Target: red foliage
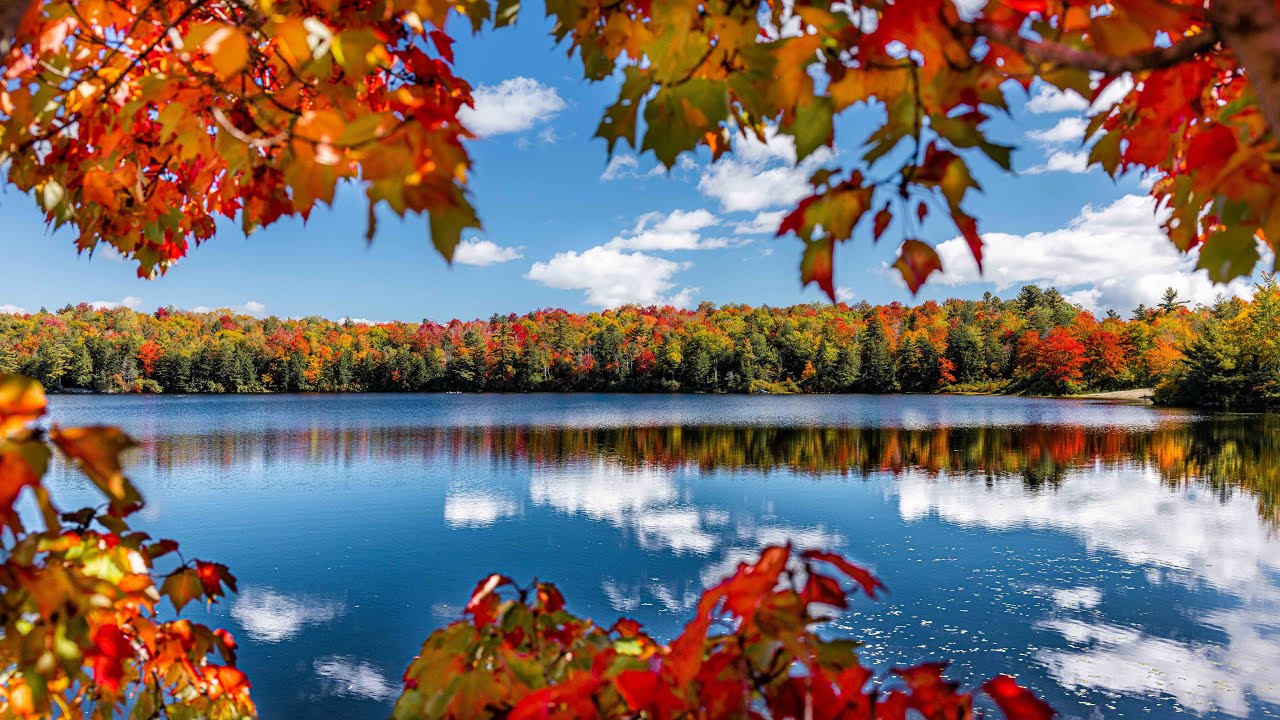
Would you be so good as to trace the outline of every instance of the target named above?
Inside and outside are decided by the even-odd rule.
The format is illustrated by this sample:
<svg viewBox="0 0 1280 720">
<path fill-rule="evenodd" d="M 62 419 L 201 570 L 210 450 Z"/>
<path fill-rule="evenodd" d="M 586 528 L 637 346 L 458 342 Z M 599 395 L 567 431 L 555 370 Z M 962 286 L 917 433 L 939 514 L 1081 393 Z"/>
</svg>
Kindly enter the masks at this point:
<svg viewBox="0 0 1280 720">
<path fill-rule="evenodd" d="M 1085 347 L 1064 328 L 1055 328 L 1042 339 L 1036 332 L 1026 332 L 1018 342 L 1019 373 L 1026 379 L 1052 392 L 1068 392 L 1083 379 L 1083 367 L 1085 360 Z"/>
<path fill-rule="evenodd" d="M 608 629 L 570 615 L 559 592 L 545 584 L 523 589 L 506 576 L 492 575 L 480 581 L 465 610 L 469 617 L 432 633 L 405 674 L 405 692 L 396 706 L 394 718 L 483 716 L 525 718 L 718 718 L 759 717 L 755 708 L 766 707 L 771 718 L 904 720 L 910 710 L 927 720 L 968 720 L 974 717 L 974 696 L 943 677 L 944 662 L 897 669 L 881 680 L 859 663 L 848 640 L 825 640 L 814 631 L 828 616 L 821 606 L 847 607 L 847 595 L 839 577 L 824 573 L 824 567 L 833 567 L 870 597 L 884 587 L 870 572 L 835 554 L 813 550 L 795 556 L 788 545 L 764 548 L 757 562 L 740 564 L 735 573 L 702 596 L 693 619 L 669 646 L 654 641 L 634 620 L 621 619 Z M 1054 711 L 1003 675 L 984 686 L 1009 719 L 1048 720 Z"/>
</svg>

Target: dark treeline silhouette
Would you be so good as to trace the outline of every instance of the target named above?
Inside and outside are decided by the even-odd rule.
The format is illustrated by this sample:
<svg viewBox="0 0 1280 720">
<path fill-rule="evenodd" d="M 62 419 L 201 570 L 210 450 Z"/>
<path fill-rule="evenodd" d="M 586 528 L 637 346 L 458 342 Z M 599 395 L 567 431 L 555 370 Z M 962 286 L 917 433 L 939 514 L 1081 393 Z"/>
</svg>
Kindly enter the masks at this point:
<svg viewBox="0 0 1280 720">
<path fill-rule="evenodd" d="M 1057 290 L 1026 286 L 1010 301 L 988 294 L 983 299 L 884 305 L 811 304 L 780 308 L 705 304 L 693 310 L 631 306 L 583 315 L 556 309 L 470 321 L 368 324 L 311 317 L 299 319 L 259 318 L 222 311 L 196 313 L 161 307 L 153 313 L 79 305 L 52 312 L 0 315 L 0 371 L 16 371 L 38 378 L 48 389 L 111 392 L 502 391 L 908 392 L 967 391 L 1052 394 L 1158 386 L 1166 402 L 1234 408 L 1274 404 L 1280 396 L 1280 292 L 1268 277 L 1252 301 L 1222 300 L 1210 307 L 1189 308 L 1171 289 L 1154 308 L 1138 307 L 1128 319 L 1112 313 L 1100 319 L 1066 300 Z"/>
</svg>

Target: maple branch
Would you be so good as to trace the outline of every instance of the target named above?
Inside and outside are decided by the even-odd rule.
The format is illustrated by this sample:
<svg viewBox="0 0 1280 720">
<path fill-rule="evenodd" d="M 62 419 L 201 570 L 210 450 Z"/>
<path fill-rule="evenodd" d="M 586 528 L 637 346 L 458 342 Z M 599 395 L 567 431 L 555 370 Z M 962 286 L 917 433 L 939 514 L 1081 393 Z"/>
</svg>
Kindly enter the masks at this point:
<svg viewBox="0 0 1280 720">
<path fill-rule="evenodd" d="M 1214 26 L 1205 26 L 1200 33 L 1168 46 L 1129 55 L 1111 55 L 1053 41 L 1030 39 L 1013 30 L 985 21 L 979 21 L 961 30 L 963 34 L 984 37 L 1008 46 L 1035 62 L 1043 62 L 1113 75 L 1166 68 L 1179 64 L 1216 47 L 1222 40 Z M 963 31 L 972 28 L 969 33 Z"/>
</svg>

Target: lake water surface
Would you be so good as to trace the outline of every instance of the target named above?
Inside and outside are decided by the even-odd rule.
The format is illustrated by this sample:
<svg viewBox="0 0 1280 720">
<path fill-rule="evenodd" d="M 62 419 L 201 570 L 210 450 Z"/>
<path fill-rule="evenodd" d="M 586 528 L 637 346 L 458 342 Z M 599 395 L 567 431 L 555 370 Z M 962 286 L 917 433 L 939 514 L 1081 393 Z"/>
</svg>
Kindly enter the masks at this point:
<svg viewBox="0 0 1280 720">
<path fill-rule="evenodd" d="M 51 414 L 58 423 L 119 423 L 140 441 L 130 471 L 149 503 L 137 523 L 155 536 L 179 538 L 186 555 L 228 563 L 239 578 L 241 594 L 214 607 L 208 620 L 234 631 L 263 718 L 385 718 L 400 689 L 400 673 L 432 629 L 457 618 L 476 579 L 492 571 L 557 582 L 575 611 L 606 623 L 620 615 L 635 617 L 664 639 L 677 634 L 701 591 L 769 543 L 836 549 L 875 570 L 891 591 L 882 602 L 857 601 L 837 628 L 866 642 L 863 659 L 879 667 L 950 658 L 950 675 L 971 685 L 1000 671 L 1016 674 L 1070 718 L 1198 717 L 1280 717 L 1280 417 L 1213 416 L 1099 402 L 943 396 L 320 395 L 188 397 L 55 397 Z M 64 496 L 87 497 L 72 474 L 58 473 L 51 482 Z"/>
</svg>

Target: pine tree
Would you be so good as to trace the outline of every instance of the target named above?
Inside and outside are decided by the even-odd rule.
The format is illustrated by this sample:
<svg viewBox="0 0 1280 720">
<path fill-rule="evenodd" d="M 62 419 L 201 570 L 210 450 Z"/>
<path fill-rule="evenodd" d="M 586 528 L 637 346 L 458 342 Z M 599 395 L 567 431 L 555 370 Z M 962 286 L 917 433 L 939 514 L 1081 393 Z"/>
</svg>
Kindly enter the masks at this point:
<svg viewBox="0 0 1280 720">
<path fill-rule="evenodd" d="M 870 393 L 889 393 L 897 390 L 896 375 L 893 358 L 888 341 L 878 320 L 874 317 L 869 320 L 860 343 L 862 352 L 860 380 L 858 387 L 860 391 Z"/>
</svg>

